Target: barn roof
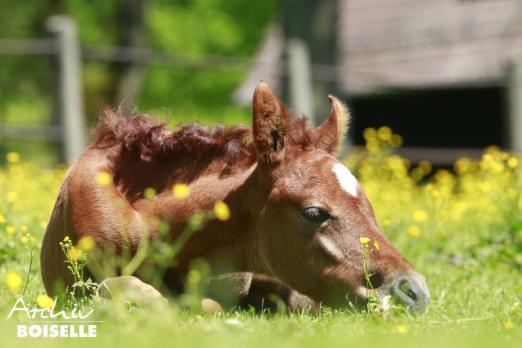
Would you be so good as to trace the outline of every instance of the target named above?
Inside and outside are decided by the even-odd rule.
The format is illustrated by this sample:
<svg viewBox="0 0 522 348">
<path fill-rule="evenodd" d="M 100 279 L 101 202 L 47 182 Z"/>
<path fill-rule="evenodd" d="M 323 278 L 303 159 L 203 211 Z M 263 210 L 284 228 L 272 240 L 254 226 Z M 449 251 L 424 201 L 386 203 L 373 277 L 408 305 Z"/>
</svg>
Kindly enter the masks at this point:
<svg viewBox="0 0 522 348">
<path fill-rule="evenodd" d="M 364 94 L 388 88 L 420 88 L 499 84 L 505 79 L 507 67 L 514 59 L 522 59 L 522 0 L 339 0 L 338 41 L 338 77 L 341 90 L 348 94 Z M 267 40 L 247 80 L 236 92 L 236 101 L 249 102 L 253 81 L 264 79 L 280 88 L 281 65 L 273 63 L 282 59 L 283 37 L 272 29 Z"/>
<path fill-rule="evenodd" d="M 497 83 L 504 78 L 507 65 L 515 58 L 522 59 L 522 1 L 517 0 L 342 0 L 338 3 L 340 7 L 338 55 L 340 66 L 340 85 L 343 90 L 350 93 L 366 92 L 387 87 L 423 87 Z"/>
</svg>

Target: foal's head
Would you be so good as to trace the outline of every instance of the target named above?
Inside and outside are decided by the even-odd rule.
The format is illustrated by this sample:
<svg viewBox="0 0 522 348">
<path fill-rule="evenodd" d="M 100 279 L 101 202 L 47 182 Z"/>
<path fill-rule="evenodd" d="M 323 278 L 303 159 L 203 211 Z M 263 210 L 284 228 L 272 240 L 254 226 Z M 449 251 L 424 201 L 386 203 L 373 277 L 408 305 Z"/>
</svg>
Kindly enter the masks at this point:
<svg viewBox="0 0 522 348">
<path fill-rule="evenodd" d="M 321 126 L 308 131 L 305 126 L 289 122 L 285 107 L 264 82 L 257 86 L 253 99 L 254 139 L 259 158 L 258 171 L 261 184 L 268 191 L 268 199 L 262 211 L 257 230 L 258 245 L 262 262 L 267 270 L 293 288 L 317 301 L 336 306 L 349 303 L 366 304 L 368 287 L 378 289 L 381 295 L 389 294 L 414 310 L 425 311 L 429 302 L 429 291 L 424 279 L 390 243 L 383 235 L 377 225 L 372 207 L 358 181 L 345 166 L 336 159 L 335 155 L 346 133 L 349 116 L 344 106 L 334 97 L 329 97 L 332 105 L 331 114 Z M 361 237 L 371 238 L 368 268 L 371 284 L 366 281 L 363 269 L 364 247 L 360 242 Z"/>
</svg>

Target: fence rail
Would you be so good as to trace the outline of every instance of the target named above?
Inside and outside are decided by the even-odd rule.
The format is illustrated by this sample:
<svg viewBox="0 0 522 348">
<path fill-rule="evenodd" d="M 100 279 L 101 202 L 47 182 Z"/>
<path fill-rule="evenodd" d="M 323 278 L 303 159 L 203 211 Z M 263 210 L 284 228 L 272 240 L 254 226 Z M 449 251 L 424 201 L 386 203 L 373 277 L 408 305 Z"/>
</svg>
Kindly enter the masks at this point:
<svg viewBox="0 0 522 348">
<path fill-rule="evenodd" d="M 186 69 L 221 71 L 244 70 L 255 62 L 256 66 L 271 66 L 275 63 L 243 58 L 215 57 L 195 57 L 139 47 L 92 45 L 80 45 L 77 35 L 75 24 L 71 18 L 62 15 L 49 18 L 48 27 L 51 37 L 39 39 L 17 40 L 0 40 L 0 56 L 49 56 L 56 61 L 56 72 L 57 90 L 54 92 L 57 116 L 52 119 L 56 122 L 48 127 L 0 125 L 0 138 L 15 138 L 27 140 L 45 140 L 62 143 L 62 159 L 66 162 L 70 162 L 80 154 L 85 144 L 85 121 L 83 107 L 83 95 L 81 79 L 81 64 L 82 60 L 127 64 L 166 66 L 174 66 Z M 294 86 L 293 103 L 300 106 L 308 105 L 306 112 L 311 115 L 312 105 L 307 104 L 311 99 L 310 95 L 311 81 L 337 82 L 341 70 L 335 65 L 312 64 L 304 53 L 297 56 L 288 54 L 291 61 L 279 60 L 280 68 L 271 71 L 277 76 L 286 78 L 291 81 L 290 86 Z M 522 61 L 515 62 L 507 80 L 500 83 L 509 90 L 509 113 L 507 122 L 509 142 L 511 148 L 522 152 L 522 101 L 520 97 L 522 89 Z M 422 157 L 435 162 L 447 164 L 464 151 L 475 158 L 479 152 L 475 149 L 437 149 L 410 148 L 400 150 L 402 154 L 415 161 Z M 292 61 L 302 61 L 302 70 L 289 66 Z M 311 74 L 303 74 L 303 68 Z M 301 93 L 296 93 L 297 89 L 301 89 Z"/>
<path fill-rule="evenodd" d="M 70 162 L 80 154 L 85 142 L 85 131 L 83 111 L 83 92 L 81 88 L 81 60 L 128 64 L 164 66 L 174 66 L 185 69 L 194 70 L 231 71 L 235 70 L 242 71 L 248 68 L 253 63 L 253 59 L 221 57 L 194 57 L 140 47 L 93 45 L 80 45 L 77 36 L 75 23 L 71 18 L 64 16 L 56 16 L 49 18 L 47 25 L 51 37 L 39 39 L 11 40 L 0 40 L 0 56 L 48 56 L 56 61 L 56 72 L 57 90 L 54 92 L 57 116 L 53 118 L 56 123 L 46 127 L 26 126 L 15 126 L 0 124 L 0 138 L 16 138 L 26 140 L 45 140 L 62 143 L 62 151 L 61 158 L 66 162 Z M 339 67 L 317 64 L 308 64 L 313 79 L 323 81 L 335 81 L 339 75 Z M 293 78 L 297 79 L 293 85 L 301 85 L 300 78 L 286 68 L 286 63 L 283 59 L 280 70 L 275 71 L 276 76 Z M 268 66 L 274 63 L 256 60 L 255 64 L 259 66 Z M 310 80 L 302 83 L 311 84 Z M 300 104 L 306 101 L 296 102 Z"/>
</svg>

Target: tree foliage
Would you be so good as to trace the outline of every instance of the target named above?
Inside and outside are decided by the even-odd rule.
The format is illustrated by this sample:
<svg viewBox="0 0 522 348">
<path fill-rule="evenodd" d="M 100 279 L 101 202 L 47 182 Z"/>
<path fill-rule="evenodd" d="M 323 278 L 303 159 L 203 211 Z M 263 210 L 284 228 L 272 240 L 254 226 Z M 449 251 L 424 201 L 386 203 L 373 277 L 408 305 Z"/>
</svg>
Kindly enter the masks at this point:
<svg viewBox="0 0 522 348">
<path fill-rule="evenodd" d="M 55 14 L 67 14 L 74 18 L 79 28 L 79 37 L 82 45 L 138 46 L 175 54 L 186 58 L 179 64 L 138 66 L 114 62 L 90 60 L 83 60 L 83 82 L 87 113 L 90 126 L 94 123 L 102 107 L 109 106 L 116 107 L 123 95 L 129 109 L 136 108 L 144 112 L 152 112 L 170 116 L 175 122 L 196 120 L 207 123 L 225 123 L 248 122 L 249 114 L 247 110 L 232 106 L 230 96 L 245 75 L 248 64 L 241 64 L 217 69 L 211 62 L 199 68 L 189 68 L 182 62 L 203 61 L 218 57 L 248 60 L 254 53 L 269 21 L 274 17 L 277 4 L 275 0 L 248 2 L 237 0 L 181 0 L 177 1 L 153 0 L 31 0 L 23 1 L 5 0 L 0 3 L 0 40 L 35 39 L 50 37 L 46 27 L 46 19 Z M 49 124 L 55 116 L 53 93 L 55 87 L 54 62 L 50 56 L 0 56 L 0 123 L 42 125 Z M 133 86 L 129 95 L 127 77 L 134 73 Z M 0 147 L 12 144 L 3 139 Z"/>
</svg>

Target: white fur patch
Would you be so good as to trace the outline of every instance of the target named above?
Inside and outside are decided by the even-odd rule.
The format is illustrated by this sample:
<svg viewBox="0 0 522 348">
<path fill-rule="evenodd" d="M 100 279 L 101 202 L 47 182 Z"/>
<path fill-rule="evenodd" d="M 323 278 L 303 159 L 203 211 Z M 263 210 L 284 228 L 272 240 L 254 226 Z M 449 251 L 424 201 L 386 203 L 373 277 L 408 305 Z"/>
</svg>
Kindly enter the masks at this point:
<svg viewBox="0 0 522 348">
<path fill-rule="evenodd" d="M 343 164 L 339 163 L 334 163 L 332 170 L 336 175 L 339 182 L 342 188 L 350 194 L 355 197 L 357 196 L 357 186 L 358 184 L 357 180 L 349 170 Z"/>
</svg>

